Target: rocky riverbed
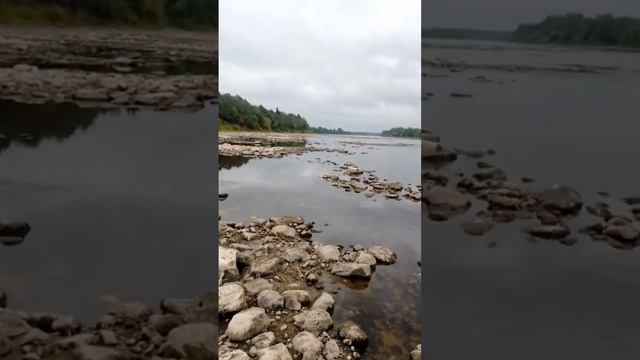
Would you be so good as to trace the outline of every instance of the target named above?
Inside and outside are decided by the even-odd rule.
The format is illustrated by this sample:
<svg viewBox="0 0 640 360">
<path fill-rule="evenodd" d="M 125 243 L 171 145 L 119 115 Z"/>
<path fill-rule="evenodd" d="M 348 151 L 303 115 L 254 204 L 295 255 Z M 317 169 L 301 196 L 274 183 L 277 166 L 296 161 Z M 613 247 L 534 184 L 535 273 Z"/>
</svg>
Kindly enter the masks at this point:
<svg viewBox="0 0 640 360">
<path fill-rule="evenodd" d="M 421 186 L 417 185 L 415 189 L 409 185 L 405 185 L 400 182 L 386 179 L 381 179 L 375 175 L 375 170 L 368 170 L 360 169 L 356 164 L 350 163 L 346 163 L 340 166 L 333 162 L 336 167 L 333 171 L 340 172 L 347 177 L 342 177 L 332 174 L 322 176 L 326 180 L 334 187 L 343 189 L 345 192 L 362 193 L 368 198 L 372 198 L 379 194 L 384 194 L 385 198 L 397 200 L 406 199 L 418 202 L 421 200 L 422 195 L 420 190 Z"/>
<path fill-rule="evenodd" d="M 369 282 L 377 266 L 393 266 L 398 256 L 390 249 L 376 245 L 366 248 L 357 245 L 343 246 L 318 244 L 311 240 L 316 230 L 313 222 L 306 222 L 301 216 L 285 216 L 269 219 L 253 218 L 250 224 L 225 221 L 219 221 L 219 312 L 220 319 L 219 340 L 220 358 L 225 360 L 254 358 L 262 360 L 300 358 L 310 360 L 358 359 L 362 357 L 368 343 L 367 331 L 351 320 L 335 324 L 331 314 L 334 308 L 340 306 L 331 294 L 335 278 L 340 278 L 345 282 Z M 420 348 L 417 347 L 412 354 L 412 358 L 419 358 Z"/>
<path fill-rule="evenodd" d="M 0 294 L 0 358 L 12 360 L 64 359 L 97 360 L 121 359 L 126 360 L 159 359 L 217 359 L 217 349 L 215 337 L 217 332 L 216 305 L 216 294 L 207 294 L 198 299 L 162 299 L 159 312 L 140 302 L 123 302 L 113 301 L 110 311 L 93 325 L 84 325 L 75 320 L 73 316 L 42 312 L 27 313 L 20 311 L 4 308 L 7 304 L 6 295 Z"/>
<path fill-rule="evenodd" d="M 496 225 L 518 221 L 523 222 L 522 231 L 531 239 L 545 239 L 556 240 L 565 245 L 572 245 L 577 242 L 576 233 L 588 235 L 591 239 L 605 243 L 617 248 L 627 249 L 640 245 L 640 210 L 637 206 L 640 202 L 639 197 L 626 197 L 621 200 L 629 206 L 627 213 L 615 213 L 607 202 L 608 193 L 599 193 L 602 201 L 592 204 L 585 205 L 582 196 L 572 186 L 560 185 L 535 185 L 534 179 L 524 177 L 517 180 L 511 179 L 504 170 L 491 163 L 490 158 L 494 151 L 465 151 L 457 149 L 450 149 L 442 143 L 439 137 L 425 130 L 423 134 L 422 147 L 423 168 L 422 179 L 424 190 L 423 199 L 426 205 L 426 216 L 433 221 L 446 221 L 463 214 L 474 208 L 479 209 L 473 218 L 460 223 L 461 229 L 471 235 L 479 236 L 489 233 Z M 577 229 L 572 227 L 574 220 L 582 216 L 583 210 L 596 219 L 591 225 Z M 454 162 L 467 162 L 461 167 L 469 171 L 459 171 L 452 173 L 446 169 Z M 488 246 L 497 246 L 494 242 Z"/>
<path fill-rule="evenodd" d="M 125 107 L 149 107 L 163 110 L 172 109 L 196 109 L 217 96 L 217 37 L 215 32 L 192 32 L 173 30 L 149 30 L 77 28 L 39 28 L 2 26 L 0 30 L 0 98 L 35 104 L 50 102 L 72 102 L 88 106 Z"/>
<path fill-rule="evenodd" d="M 325 147 L 308 144 L 304 134 L 261 133 L 225 132 L 220 132 L 218 142 L 218 151 L 220 156 L 237 156 L 249 158 L 281 158 L 290 155 L 301 155 L 307 152 L 332 152 L 344 154 L 350 154 L 347 149 Z"/>
</svg>

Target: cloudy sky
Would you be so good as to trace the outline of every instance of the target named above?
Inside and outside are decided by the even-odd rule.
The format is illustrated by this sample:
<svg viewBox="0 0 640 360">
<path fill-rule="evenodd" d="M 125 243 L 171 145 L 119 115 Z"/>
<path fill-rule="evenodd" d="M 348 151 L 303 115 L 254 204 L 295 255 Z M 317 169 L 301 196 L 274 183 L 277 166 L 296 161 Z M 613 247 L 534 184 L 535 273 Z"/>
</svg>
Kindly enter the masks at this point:
<svg viewBox="0 0 640 360">
<path fill-rule="evenodd" d="M 239 94 L 253 103 L 287 112 L 298 113 L 307 119 L 312 126 L 341 127 L 346 130 L 377 131 L 399 126 L 420 127 L 420 35 L 421 23 L 420 0 L 280 0 L 276 1 L 252 0 L 220 1 L 219 63 L 220 93 Z"/>
<path fill-rule="evenodd" d="M 536 22 L 551 14 L 578 12 L 591 16 L 603 13 L 640 17 L 640 0 L 423 0 L 422 10 L 423 18 L 423 27 L 448 27 L 505 30 L 512 30 L 522 22 Z"/>
</svg>

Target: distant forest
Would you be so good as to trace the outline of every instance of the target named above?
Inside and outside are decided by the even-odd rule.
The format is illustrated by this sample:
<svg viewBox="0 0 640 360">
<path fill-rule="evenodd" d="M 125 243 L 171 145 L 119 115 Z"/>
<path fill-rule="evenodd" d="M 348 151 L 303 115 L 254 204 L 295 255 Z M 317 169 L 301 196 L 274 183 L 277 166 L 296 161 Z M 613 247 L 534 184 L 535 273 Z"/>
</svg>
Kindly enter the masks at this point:
<svg viewBox="0 0 640 360">
<path fill-rule="evenodd" d="M 321 126 L 319 127 L 313 127 L 311 128 L 312 132 L 322 134 L 333 134 L 348 135 L 353 133 L 344 130 L 341 128 L 334 129 L 330 128 L 325 128 Z"/>
<path fill-rule="evenodd" d="M 168 26 L 186 28 L 208 28 L 217 27 L 218 20 L 218 0 L 0 0 L 0 24 L 57 25 L 112 25 L 143 26 Z"/>
<path fill-rule="evenodd" d="M 514 33 L 514 40 L 526 42 L 544 42 L 568 44 L 583 44 L 606 45 L 633 47 L 640 47 L 640 19 L 629 17 L 616 17 L 606 14 L 591 18 L 578 13 L 550 16 L 538 23 L 520 25 Z"/>
<path fill-rule="evenodd" d="M 587 17 L 578 13 L 549 16 L 541 22 L 529 24 L 520 24 L 514 32 L 467 29 L 441 28 L 423 29 L 422 34 L 423 38 L 432 38 L 478 40 L 494 40 L 524 42 L 555 43 L 579 45 L 584 44 L 631 47 L 640 47 L 640 18 L 618 17 L 608 14 L 599 15 L 595 17 Z"/>
<path fill-rule="evenodd" d="M 219 100 L 219 118 L 221 122 L 220 130 L 244 130 L 265 131 L 288 132 L 308 132 L 311 130 L 306 119 L 297 114 L 293 114 L 282 112 L 277 108 L 274 110 L 267 109 L 261 105 L 253 105 L 238 95 L 222 94 Z"/>
<path fill-rule="evenodd" d="M 409 128 L 397 127 L 388 130 L 382 131 L 381 135 L 391 137 L 401 137 L 420 138 L 422 131 L 420 128 Z"/>
</svg>

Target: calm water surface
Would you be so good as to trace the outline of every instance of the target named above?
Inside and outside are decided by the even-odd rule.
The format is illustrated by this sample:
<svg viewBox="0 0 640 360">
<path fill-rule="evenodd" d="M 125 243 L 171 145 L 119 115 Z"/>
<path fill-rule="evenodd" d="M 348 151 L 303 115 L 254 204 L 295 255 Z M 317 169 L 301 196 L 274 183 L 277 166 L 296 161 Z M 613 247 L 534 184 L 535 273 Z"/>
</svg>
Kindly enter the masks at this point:
<svg viewBox="0 0 640 360">
<path fill-rule="evenodd" d="M 215 162 L 216 158 L 215 121 L 217 109 L 210 107 L 196 113 L 120 112 L 83 109 L 73 105 L 53 105 L 31 106 L 1 101 L 0 110 L 0 218 L 28 221 L 32 229 L 23 244 L 11 247 L 0 246 L 0 290 L 8 293 L 10 307 L 27 311 L 48 311 L 74 315 L 84 321 L 96 320 L 107 309 L 100 299 L 102 295 L 115 295 L 123 300 L 139 300 L 155 306 L 164 297 L 193 297 L 214 290 L 215 264 L 211 257 L 215 250 L 216 226 Z"/>
<path fill-rule="evenodd" d="M 636 343 L 640 330 L 640 316 L 635 310 L 640 291 L 640 250 L 618 250 L 580 235 L 576 245 L 567 247 L 554 242 L 528 242 L 521 232 L 522 222 L 498 226 L 489 234 L 479 239 L 466 236 L 458 227 L 460 222 L 473 215 L 473 211 L 442 224 L 423 220 L 425 283 L 423 305 L 428 310 L 426 359 L 636 359 L 640 352 Z M 640 127 L 638 105 L 640 54 L 588 49 L 473 42 L 426 40 L 422 59 L 443 58 L 477 64 L 522 64 L 544 67 L 578 64 L 619 68 L 594 74 L 544 71 L 514 72 L 471 69 L 456 73 L 430 69 L 431 73 L 445 76 L 423 78 L 423 91 L 435 93 L 433 98 L 423 102 L 423 124 L 442 137 L 449 146 L 471 149 L 496 149 L 497 155 L 489 160 L 503 169 L 516 180 L 523 176 L 533 177 L 540 185 L 565 184 L 577 189 L 587 203 L 604 200 L 595 194 L 599 191 L 610 191 L 612 199 L 605 199 L 616 213 L 630 215 L 629 207 L 618 201 L 622 196 L 640 196 L 640 170 L 637 166 Z M 462 169 L 468 173 L 474 162 L 460 160 L 446 170 L 450 174 Z M 584 212 L 573 223 L 572 228 L 598 221 Z M 493 79 L 491 83 L 472 82 L 468 79 L 480 75 Z M 449 96 L 451 92 L 471 93 L 475 97 L 462 99 Z M 488 241 L 497 241 L 498 248 L 486 247 Z"/>
<path fill-rule="evenodd" d="M 340 287 L 333 316 L 334 321 L 353 320 L 360 324 L 370 337 L 364 359 L 408 359 L 410 351 L 420 342 L 420 268 L 417 263 L 420 258 L 420 204 L 407 200 L 389 200 L 380 195 L 368 200 L 363 194 L 348 193 L 333 187 L 320 176 L 327 174 L 341 174 L 331 171 L 336 167 L 325 162 L 329 160 L 342 164 L 349 161 L 364 169 L 376 170 L 378 177 L 417 185 L 420 177 L 418 141 L 373 137 L 327 136 L 308 136 L 308 143 L 333 148 L 344 148 L 357 153 L 353 155 L 322 152 L 314 152 L 278 159 L 246 159 L 234 157 L 220 157 L 219 191 L 229 193 L 229 198 L 219 204 L 222 219 L 249 222 L 251 216 L 268 217 L 290 214 L 301 215 L 308 221 L 315 221 L 322 234 L 314 234 L 313 240 L 321 243 L 366 246 L 381 244 L 394 250 L 398 255 L 398 263 L 388 266 L 378 266 L 367 287 L 363 289 L 354 289 L 347 286 Z M 344 143 L 353 141 L 368 143 L 363 146 Z"/>
</svg>

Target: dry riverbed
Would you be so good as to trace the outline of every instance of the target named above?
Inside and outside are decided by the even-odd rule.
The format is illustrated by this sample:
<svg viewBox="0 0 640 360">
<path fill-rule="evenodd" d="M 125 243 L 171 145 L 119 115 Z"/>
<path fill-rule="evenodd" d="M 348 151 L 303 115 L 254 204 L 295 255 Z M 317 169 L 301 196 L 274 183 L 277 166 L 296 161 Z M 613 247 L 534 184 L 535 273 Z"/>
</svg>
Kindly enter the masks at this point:
<svg viewBox="0 0 640 360">
<path fill-rule="evenodd" d="M 217 96 L 217 37 L 215 32 L 191 32 L 175 30 L 141 30 L 125 29 L 4 27 L 0 28 L 0 98 L 26 103 L 40 104 L 47 102 L 72 102 L 86 106 L 123 107 L 149 107 L 163 110 L 172 109 L 196 109 Z"/>
</svg>

